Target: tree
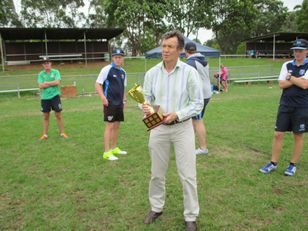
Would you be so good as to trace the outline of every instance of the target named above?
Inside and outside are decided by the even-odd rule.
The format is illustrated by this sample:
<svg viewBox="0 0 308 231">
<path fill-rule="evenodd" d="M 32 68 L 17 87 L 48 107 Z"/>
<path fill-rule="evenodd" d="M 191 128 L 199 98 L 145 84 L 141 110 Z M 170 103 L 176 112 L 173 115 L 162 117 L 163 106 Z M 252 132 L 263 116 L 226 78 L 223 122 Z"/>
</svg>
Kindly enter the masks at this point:
<svg viewBox="0 0 308 231">
<path fill-rule="evenodd" d="M 209 40 L 208 40 L 203 44 L 206 46 L 214 48 L 220 50 L 220 47 L 216 39 L 214 38 Z"/>
<path fill-rule="evenodd" d="M 201 28 L 205 28 L 209 29 L 210 25 L 211 11 L 211 4 L 212 0 L 166 0 L 166 8 L 168 9 L 166 12 L 166 20 L 168 24 L 169 29 L 177 29 L 181 31 L 187 38 L 191 33 L 196 33 Z"/>
<path fill-rule="evenodd" d="M 106 6 L 106 1 L 102 0 L 91 0 L 90 3 L 90 5 L 88 11 L 88 16 L 86 20 L 86 25 L 90 27 L 105 27 L 107 23 L 107 19 L 105 10 Z"/>
<path fill-rule="evenodd" d="M 19 19 L 14 5 L 13 0 L 1 0 L 0 3 L 0 26 L 3 27 L 13 27 L 17 26 L 18 27 L 22 26 L 22 25 Z"/>
<path fill-rule="evenodd" d="M 84 6 L 83 0 L 21 0 L 22 9 L 21 11 L 21 15 L 23 22 L 26 27 L 76 27 L 78 23 L 84 21 L 85 17 L 83 13 L 78 12 L 80 7 Z"/>
<path fill-rule="evenodd" d="M 287 12 L 286 17 L 284 21 L 284 24 L 281 26 L 280 31 L 287 32 L 294 32 L 298 31 L 297 26 L 296 20 L 297 18 L 296 11 L 289 11 L 291 12 Z"/>
<path fill-rule="evenodd" d="M 217 0 L 213 5 L 212 11 L 213 15 L 212 22 L 212 28 L 215 35 L 217 41 L 223 53 L 235 53 L 238 46 L 241 42 L 249 36 L 253 26 L 252 22 L 256 17 L 257 12 L 253 5 L 253 1 L 249 0 L 243 0 L 239 1 L 235 0 Z"/>
<path fill-rule="evenodd" d="M 234 0 L 217 0 L 213 6 L 213 10 L 212 29 L 221 48 L 223 53 L 236 53 L 237 48 L 241 42 L 250 37 L 279 31 L 285 21 L 287 14 L 287 8 L 283 6 L 282 2 L 279 0 L 240 0 L 242 1 Z"/>
<path fill-rule="evenodd" d="M 162 19 L 165 15 L 164 8 L 164 1 L 146 0 L 106 0 L 106 7 L 105 9 L 107 17 L 107 26 L 113 26 L 122 27 L 125 29 L 124 34 L 128 41 L 127 45 L 131 48 L 133 57 L 142 53 L 149 47 L 154 47 L 158 37 L 164 31 L 165 25 Z M 147 43 L 146 45 L 143 43 Z"/>
<path fill-rule="evenodd" d="M 308 32 L 308 0 L 304 0 L 301 7 L 296 13 L 297 17 L 296 21 L 297 23 L 297 27 L 299 32 Z"/>
<path fill-rule="evenodd" d="M 256 8 L 257 16 L 255 19 L 254 23 L 254 27 L 250 36 L 258 36 L 279 31 L 286 22 L 286 19 L 288 15 L 287 12 L 287 7 L 284 7 L 282 2 L 279 0 L 255 0 L 254 3 L 254 7 Z"/>
</svg>

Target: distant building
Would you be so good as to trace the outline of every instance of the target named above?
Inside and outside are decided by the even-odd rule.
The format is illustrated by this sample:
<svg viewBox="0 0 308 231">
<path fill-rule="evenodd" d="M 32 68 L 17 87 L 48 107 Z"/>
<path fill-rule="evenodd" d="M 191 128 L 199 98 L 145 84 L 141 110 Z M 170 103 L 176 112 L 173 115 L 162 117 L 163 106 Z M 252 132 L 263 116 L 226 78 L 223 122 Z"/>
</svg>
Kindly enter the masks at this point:
<svg viewBox="0 0 308 231">
<path fill-rule="evenodd" d="M 95 60 L 101 60 L 108 59 L 110 53 L 109 44 L 109 40 L 119 35 L 124 31 L 120 28 L 0 28 L 0 59 L 3 67 L 5 65 L 28 64 L 38 62 L 42 56 L 49 56 L 51 60 L 64 62 L 67 61 L 79 61 L 87 63 L 88 61 Z"/>
<path fill-rule="evenodd" d="M 276 32 L 278 33 L 273 33 L 262 36 L 254 37 L 246 40 L 246 54 L 252 57 L 272 57 L 273 59 L 277 58 L 286 57 L 292 57 L 292 52 L 290 49 L 294 40 L 298 38 L 303 38 L 308 40 L 308 33 L 302 33 Z"/>
</svg>

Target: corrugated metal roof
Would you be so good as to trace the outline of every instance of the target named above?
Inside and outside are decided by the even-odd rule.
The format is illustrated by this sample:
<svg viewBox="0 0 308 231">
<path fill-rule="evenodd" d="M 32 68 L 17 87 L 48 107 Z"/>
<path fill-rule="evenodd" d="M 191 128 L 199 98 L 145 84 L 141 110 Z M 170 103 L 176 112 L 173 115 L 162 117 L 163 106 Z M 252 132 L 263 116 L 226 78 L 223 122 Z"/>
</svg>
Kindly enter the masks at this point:
<svg viewBox="0 0 308 231">
<path fill-rule="evenodd" d="M 43 40 L 45 39 L 45 33 L 48 40 L 74 39 L 83 39 L 85 34 L 87 39 L 106 39 L 108 40 L 117 36 L 121 34 L 125 30 L 121 28 L 0 28 L 0 32 L 3 40 L 32 40 L 36 39 Z"/>
<path fill-rule="evenodd" d="M 263 41 L 272 41 L 275 34 L 275 40 L 278 41 L 284 41 L 288 42 L 293 41 L 297 38 L 301 38 L 308 39 L 308 33 L 300 32 L 275 32 L 277 33 L 272 33 L 261 36 L 254 37 L 246 40 L 246 42 L 250 42 Z"/>
</svg>

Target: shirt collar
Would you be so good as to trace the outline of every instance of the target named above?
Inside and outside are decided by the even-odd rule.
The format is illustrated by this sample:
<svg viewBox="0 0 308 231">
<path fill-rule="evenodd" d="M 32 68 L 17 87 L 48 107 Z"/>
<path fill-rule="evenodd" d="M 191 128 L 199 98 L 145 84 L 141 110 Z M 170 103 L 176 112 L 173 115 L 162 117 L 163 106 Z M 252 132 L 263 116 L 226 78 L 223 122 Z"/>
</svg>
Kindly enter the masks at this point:
<svg viewBox="0 0 308 231">
<path fill-rule="evenodd" d="M 118 70 L 122 70 L 122 67 L 117 67 L 113 61 L 111 64 L 112 67 L 118 69 Z"/>
<path fill-rule="evenodd" d="M 304 65 L 308 63 L 308 58 L 306 58 L 302 64 L 300 66 Z M 297 66 L 295 58 L 292 62 L 292 65 Z"/>
<path fill-rule="evenodd" d="M 177 62 L 175 67 L 171 73 L 176 69 L 181 67 L 181 60 L 178 58 Z M 166 71 L 166 69 L 165 69 L 163 61 L 158 64 L 161 69 L 162 70 Z"/>
</svg>

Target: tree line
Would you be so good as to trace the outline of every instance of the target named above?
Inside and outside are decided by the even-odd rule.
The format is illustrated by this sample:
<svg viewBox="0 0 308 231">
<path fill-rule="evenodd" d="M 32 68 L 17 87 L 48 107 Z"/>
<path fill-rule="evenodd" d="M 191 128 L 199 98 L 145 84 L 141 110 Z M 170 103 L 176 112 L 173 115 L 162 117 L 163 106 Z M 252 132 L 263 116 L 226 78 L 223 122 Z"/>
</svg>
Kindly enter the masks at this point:
<svg viewBox="0 0 308 231">
<path fill-rule="evenodd" d="M 235 54 L 241 42 L 250 37 L 263 35 L 269 33 L 281 31 L 288 32 L 308 32 L 308 0 L 304 0 L 302 5 L 296 6 L 294 10 L 289 12 L 280 0 L 20 0 L 20 12 L 16 12 L 13 0 L 0 0 L 0 27 L 15 27 L 36 28 L 45 27 L 49 28 L 82 27 L 96 28 L 101 27 L 120 27 L 125 29 L 122 38 L 117 41 L 124 41 L 133 55 L 138 55 L 158 45 L 162 34 L 171 29 L 178 29 L 186 36 L 197 34 L 200 28 L 212 29 L 215 37 L 208 41 L 207 45 L 216 45 L 224 54 Z"/>
</svg>

